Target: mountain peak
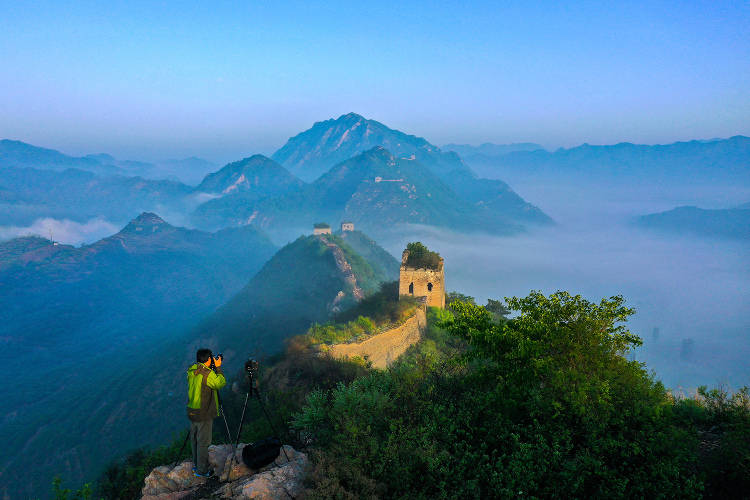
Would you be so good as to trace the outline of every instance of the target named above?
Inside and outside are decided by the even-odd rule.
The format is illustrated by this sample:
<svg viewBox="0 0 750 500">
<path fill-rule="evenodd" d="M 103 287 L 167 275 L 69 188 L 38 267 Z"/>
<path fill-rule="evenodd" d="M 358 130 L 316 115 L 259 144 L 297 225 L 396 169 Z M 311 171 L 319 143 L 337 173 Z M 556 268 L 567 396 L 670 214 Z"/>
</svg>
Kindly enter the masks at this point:
<svg viewBox="0 0 750 500">
<path fill-rule="evenodd" d="M 333 119 L 317 122 L 309 129 L 289 139 L 285 145 L 273 154 L 272 158 L 304 180 L 312 181 L 339 163 L 378 146 L 385 147 L 394 157 L 415 159 L 421 162 L 438 175 L 447 175 L 454 170 L 469 170 L 455 153 L 445 153 L 422 138 L 392 129 L 381 123 L 352 112 Z"/>
<path fill-rule="evenodd" d="M 303 183 L 290 173 L 282 166 L 273 160 L 261 154 L 257 154 L 229 164 L 219 170 L 206 176 L 197 189 L 200 191 L 212 193 L 230 194 L 238 192 L 252 192 L 263 196 L 283 193 L 290 189 L 298 187 Z"/>
<path fill-rule="evenodd" d="M 151 212 L 143 212 L 129 223 L 122 231 L 124 233 L 136 233 L 147 234 L 152 233 L 171 227 L 169 224 L 156 214 Z"/>
<path fill-rule="evenodd" d="M 337 119 L 334 121 L 369 121 L 364 117 L 356 113 L 352 112 L 342 115 Z"/>
</svg>

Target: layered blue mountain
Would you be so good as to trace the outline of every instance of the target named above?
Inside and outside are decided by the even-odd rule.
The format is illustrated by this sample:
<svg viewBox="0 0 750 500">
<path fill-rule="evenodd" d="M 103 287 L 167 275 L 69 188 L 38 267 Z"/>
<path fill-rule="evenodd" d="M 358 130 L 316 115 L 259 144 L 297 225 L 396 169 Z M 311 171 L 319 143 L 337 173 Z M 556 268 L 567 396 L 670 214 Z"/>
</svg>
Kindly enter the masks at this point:
<svg viewBox="0 0 750 500">
<path fill-rule="evenodd" d="M 166 179 L 179 181 L 195 185 L 208 173 L 215 169 L 217 165 L 202 159 L 193 157 L 182 159 L 166 160 L 154 163 L 130 160 L 120 160 L 106 153 L 92 154 L 81 157 L 70 156 L 52 149 L 43 148 L 19 141 L 5 139 L 0 141 L 0 168 L 9 167 L 60 171 L 72 168 L 92 172 L 98 175 L 107 176 L 111 175 L 134 176 L 150 179 Z"/>
<path fill-rule="evenodd" d="M 454 152 L 444 152 L 424 139 L 391 129 L 379 122 L 351 113 L 338 118 L 316 123 L 312 128 L 290 139 L 272 158 L 300 177 L 315 180 L 307 185 L 294 184 L 274 166 L 273 171 L 286 193 L 276 197 L 266 189 L 250 186 L 240 172 L 240 165 L 231 164 L 206 179 L 198 188 L 205 192 L 219 193 L 235 189 L 232 184 L 241 179 L 247 193 L 244 197 L 227 196 L 204 203 L 194 212 L 195 222 L 205 227 L 252 223 L 267 229 L 289 226 L 304 227 L 321 220 L 335 221 L 349 219 L 376 235 L 400 223 L 424 224 L 454 229 L 509 234 L 521 231 L 528 224 L 548 224 L 553 221 L 540 210 L 524 200 L 502 181 L 478 178 Z M 269 159 L 255 156 L 256 162 L 244 161 L 256 168 L 261 164 L 270 169 Z"/>
<path fill-rule="evenodd" d="M 289 139 L 286 144 L 272 155 L 273 159 L 305 181 L 314 180 L 340 162 L 378 146 L 385 148 L 398 158 L 413 159 L 430 168 L 435 174 L 444 179 L 449 178 L 452 172 L 467 170 L 466 166 L 456 153 L 442 151 L 422 138 L 391 129 L 379 122 L 367 119 L 355 113 L 349 113 L 338 118 L 317 122 L 309 129 Z"/>
<path fill-rule="evenodd" d="M 750 180 L 750 138 L 743 136 L 735 136 L 728 139 L 680 142 L 666 145 L 639 145 L 628 143 L 604 146 L 584 145 L 568 149 L 559 149 L 553 152 L 542 150 L 513 152 L 497 157 L 489 164 L 469 164 L 479 170 L 482 175 L 515 180 L 547 179 L 568 182 L 597 182 L 616 183 L 620 182 L 694 185 L 699 186 L 706 183 L 717 185 L 748 184 Z"/>
<path fill-rule="evenodd" d="M 249 208 L 261 199 L 281 196 L 301 189 L 305 184 L 279 164 L 262 155 L 255 155 L 237 162 L 230 163 L 218 171 L 205 177 L 196 190 L 214 197 L 199 206 L 193 214 L 193 219 L 203 227 L 222 227 L 228 225 L 251 223 Z"/>
<path fill-rule="evenodd" d="M 640 216 L 636 221 L 637 225 L 644 228 L 670 234 L 742 240 L 750 241 L 750 204 L 745 204 L 736 208 L 726 209 L 704 209 L 692 206 L 686 206 L 678 207 L 668 211 Z"/>
<path fill-rule="evenodd" d="M 523 230 L 522 222 L 549 222 L 548 218 L 535 207 L 525 202 L 500 181 L 479 182 L 470 172 L 455 172 L 453 189 L 429 168 L 416 159 L 397 157 L 383 147 L 377 146 L 336 165 L 312 183 L 278 197 L 267 197 L 232 206 L 232 212 L 222 211 L 226 225 L 252 223 L 264 228 L 290 227 L 308 227 L 320 220 L 336 222 L 346 219 L 370 233 L 379 234 L 397 225 L 406 223 L 421 224 L 470 231 L 485 231 L 500 234 L 510 234 Z M 208 203 L 198 208 L 197 214 L 205 219 L 216 220 L 209 210 L 214 208 Z M 477 193 L 482 195 L 478 201 L 466 201 Z M 210 204 L 216 206 L 220 200 L 213 200 Z"/>
<path fill-rule="evenodd" d="M 471 157 L 479 155 L 490 158 L 502 156 L 512 152 L 521 151 L 532 151 L 544 149 L 541 145 L 534 143 L 520 143 L 502 144 L 484 143 L 478 146 L 466 144 L 456 144 L 453 143 L 442 146 L 442 150 L 453 151 L 460 155 L 465 160 Z"/>
<path fill-rule="evenodd" d="M 24 374 L 0 391 L 0 396 L 12 411 L 1 417 L 0 440 L 23 453 L 0 456 L 0 482 L 7 484 L 19 476 L 28 479 L 29 491 L 10 495 L 15 498 L 35 497 L 32 493 L 49 489 L 49 477 L 59 472 L 80 479 L 117 450 L 97 448 L 97 439 L 114 432 L 124 443 L 126 439 L 115 416 L 140 393 L 141 388 L 131 387 L 121 390 L 112 382 L 134 368 L 149 373 L 159 366 L 142 364 L 146 355 L 160 349 L 238 292 L 276 250 L 267 237 L 250 225 L 209 233 L 172 226 L 153 213 L 142 213 L 118 233 L 93 244 L 80 247 L 59 244 L 37 237 L 20 238 L 0 243 L 0 335 L 4 345 L 0 361 L 12 373 Z"/>
<path fill-rule="evenodd" d="M 124 173 L 120 168 L 100 161 L 96 158 L 90 157 L 72 157 L 55 150 L 38 147 L 19 141 L 4 139 L 0 141 L 0 168 L 7 167 L 22 168 L 26 167 L 39 169 L 60 171 L 72 168 L 92 172 L 97 174 L 112 175 Z"/>
<path fill-rule="evenodd" d="M 139 212 L 161 210 L 168 206 L 171 212 L 187 211 L 190 201 L 188 197 L 192 192 L 192 188 L 179 182 L 163 180 L 149 180 L 138 177 L 110 176 L 101 176 L 89 171 L 70 169 L 55 171 L 30 168 L 7 167 L 0 169 L 0 225 L 25 225 L 39 217 L 69 218 L 75 220 L 86 220 L 93 217 L 102 216 L 116 223 L 123 223 Z"/>
</svg>

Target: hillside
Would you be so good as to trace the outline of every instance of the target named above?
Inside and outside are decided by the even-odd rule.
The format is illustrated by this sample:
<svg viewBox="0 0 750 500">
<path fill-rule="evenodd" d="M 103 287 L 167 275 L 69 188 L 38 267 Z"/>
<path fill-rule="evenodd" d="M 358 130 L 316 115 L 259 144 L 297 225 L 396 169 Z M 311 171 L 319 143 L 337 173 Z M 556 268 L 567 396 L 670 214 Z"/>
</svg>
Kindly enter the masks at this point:
<svg viewBox="0 0 750 500">
<path fill-rule="evenodd" d="M 750 240 L 750 208 L 716 209 L 703 209 L 691 206 L 684 206 L 663 212 L 646 215 L 637 218 L 636 224 L 643 228 L 674 234 L 693 235 L 708 237 L 716 237 L 743 240 Z"/>
<path fill-rule="evenodd" d="M 282 351 L 285 339 L 304 332 L 312 322 L 326 320 L 337 307 L 344 308 L 356 303 L 349 276 L 341 269 L 334 252 L 321 237 L 304 236 L 280 249 L 236 295 L 194 327 L 183 332 L 158 350 L 146 353 L 129 369 L 124 369 L 107 384 L 107 396 L 100 400 L 85 436 L 92 436 L 106 430 L 99 438 L 100 462 L 87 464 L 88 475 L 96 473 L 102 464 L 139 446 L 162 443 L 188 425 L 184 415 L 184 369 L 193 362 L 197 348 L 207 346 L 225 355 L 225 370 L 230 375 L 239 371 L 249 355 L 265 361 L 267 356 Z M 379 283 L 369 281 L 365 274 L 372 275 L 377 273 L 365 262 L 351 266 L 358 287 L 376 289 Z M 73 446 L 71 453 L 79 457 L 91 452 L 92 441 Z M 129 432 L 138 429 L 136 438 Z"/>
<path fill-rule="evenodd" d="M 94 217 L 104 217 L 115 223 L 124 223 L 136 213 L 168 209 L 175 212 L 186 212 L 191 203 L 189 196 L 193 189 L 180 182 L 149 180 L 138 177 L 108 176 L 99 176 L 91 172 L 75 169 L 56 171 L 27 168 L 0 168 L 0 225 L 26 225 L 39 217 L 69 218 L 75 220 L 87 220 Z"/>
<path fill-rule="evenodd" d="M 336 233 L 342 240 L 374 267 L 378 267 L 383 270 L 386 280 L 390 280 L 397 279 L 399 274 L 400 262 L 392 255 L 380 246 L 361 231 L 355 230 Z"/>
<path fill-rule="evenodd" d="M 185 312 L 165 309 L 160 316 L 165 322 L 174 324 L 169 337 L 141 339 L 137 356 L 128 356 L 129 350 L 119 348 L 117 361 L 109 358 L 110 366 L 87 363 L 86 377 L 91 377 L 90 369 L 94 366 L 107 381 L 73 394 L 68 391 L 63 396 L 77 400 L 76 411 L 57 418 L 55 426 L 43 427 L 27 445 L 28 449 L 49 452 L 36 444 L 57 430 L 57 425 L 66 426 L 71 440 L 58 439 L 60 453 L 43 457 L 30 452 L 28 459 L 44 463 L 37 478 L 45 488 L 54 473 L 61 472 L 67 478 L 77 481 L 96 475 L 107 462 L 139 446 L 164 442 L 187 424 L 184 414 L 184 370 L 194 359 L 196 348 L 206 345 L 225 354 L 228 374 L 240 369 L 247 356 L 263 357 L 282 349 L 284 340 L 307 329 L 312 322 L 326 320 L 333 311 L 344 309 L 356 303 L 351 277 L 359 289 L 374 290 L 379 286 L 378 276 L 387 273 L 376 264 L 371 265 L 345 244 L 334 244 L 351 264 L 349 273 L 337 259 L 336 252 L 324 238 L 305 236 L 279 250 L 238 292 L 215 311 L 207 311 L 203 319 L 186 325 L 182 320 Z M 164 239 L 173 231 L 144 215 L 143 220 L 135 221 L 118 239 L 162 234 Z M 9 477 L 30 464 L 25 458 L 5 465 L 2 477 Z M 45 400 L 49 408 L 59 408 L 61 403 L 56 397 Z M 221 234 L 253 230 L 250 226 L 216 233 Z M 24 446 L 13 439 L 9 439 L 14 446 Z M 182 308 L 193 313 L 194 306 Z M 114 246 L 129 247 L 116 241 Z M 43 421 L 48 416 L 40 416 L 37 421 Z M 14 426 L 26 422 L 18 419 Z M 123 313 L 132 314 L 125 306 Z M 228 242 L 227 247 L 237 246 Z"/>
<path fill-rule="evenodd" d="M 453 171 L 468 170 L 458 155 L 452 152 L 444 152 L 422 138 L 391 129 L 379 122 L 367 119 L 355 113 L 349 113 L 338 118 L 317 122 L 309 129 L 289 139 L 286 144 L 272 155 L 273 159 L 283 165 L 296 175 L 306 181 L 312 181 L 340 162 L 378 146 L 388 149 L 398 158 L 413 158 L 429 168 L 441 178 L 448 178 Z"/>
<path fill-rule="evenodd" d="M 228 221 L 244 222 L 237 218 L 237 214 L 247 214 L 247 207 L 264 198 L 281 196 L 303 189 L 304 183 L 279 164 L 262 155 L 255 155 L 240 161 L 228 164 L 220 170 L 206 176 L 195 191 L 212 194 L 217 197 L 200 205 L 192 215 L 193 220 L 202 227 L 222 227 Z"/>
<path fill-rule="evenodd" d="M 207 175 L 196 189 L 202 192 L 229 195 L 239 193 L 249 193 L 257 197 L 282 194 L 292 189 L 299 188 L 303 183 L 276 162 L 262 155 L 256 155 L 227 165 L 218 171 Z"/>
<path fill-rule="evenodd" d="M 142 355 L 155 351 L 235 294 L 276 250 L 263 234 L 249 226 L 208 233 L 171 226 L 154 214 L 144 212 L 116 234 L 85 247 L 58 245 L 36 236 L 0 243 L 0 295 L 4 306 L 0 310 L 0 334 L 4 347 L 0 360 L 10 370 L 25 376 L 1 391 L 0 396 L 14 411 L 3 418 L 0 439 L 22 453 L 0 458 L 0 483 L 9 484 L 16 477 L 29 477 L 29 493 L 42 485 L 46 491 L 51 473 L 64 472 L 78 478 L 91 471 L 108 452 L 94 453 L 91 449 L 99 432 L 119 432 L 103 426 L 115 414 L 125 392 L 112 392 L 110 382 L 134 365 L 143 370 Z M 27 466 L 35 462 L 40 470 L 33 478 Z M 117 407 L 104 410 L 106 401 L 115 402 Z M 85 445 L 86 454 L 75 450 L 78 444 Z M 43 444 L 54 441 L 56 445 L 53 451 Z"/>
</svg>

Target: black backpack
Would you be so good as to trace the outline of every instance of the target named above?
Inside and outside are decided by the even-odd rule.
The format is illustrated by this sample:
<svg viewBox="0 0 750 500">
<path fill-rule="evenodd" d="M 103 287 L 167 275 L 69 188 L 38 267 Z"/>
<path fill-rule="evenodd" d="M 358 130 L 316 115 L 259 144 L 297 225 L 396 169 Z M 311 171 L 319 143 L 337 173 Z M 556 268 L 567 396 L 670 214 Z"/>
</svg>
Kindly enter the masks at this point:
<svg viewBox="0 0 750 500">
<path fill-rule="evenodd" d="M 279 455 L 281 447 L 281 442 L 278 438 L 271 437 L 246 445 L 242 451 L 242 459 L 244 463 L 248 468 L 256 470 L 261 468 L 273 462 Z"/>
</svg>

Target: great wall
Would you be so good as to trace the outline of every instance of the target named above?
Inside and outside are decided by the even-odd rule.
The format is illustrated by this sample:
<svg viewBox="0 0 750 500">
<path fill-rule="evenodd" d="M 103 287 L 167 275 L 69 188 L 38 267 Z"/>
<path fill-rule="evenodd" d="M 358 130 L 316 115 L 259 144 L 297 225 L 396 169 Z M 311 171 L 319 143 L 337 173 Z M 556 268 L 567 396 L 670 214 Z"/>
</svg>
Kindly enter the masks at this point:
<svg viewBox="0 0 750 500">
<path fill-rule="evenodd" d="M 426 306 L 422 304 L 416 308 L 414 315 L 399 326 L 376 335 L 358 343 L 333 344 L 328 351 L 333 357 L 340 358 L 346 357 L 350 358 L 359 357 L 368 360 L 374 368 L 384 369 L 405 352 L 408 348 L 421 340 L 426 324 Z"/>
</svg>

